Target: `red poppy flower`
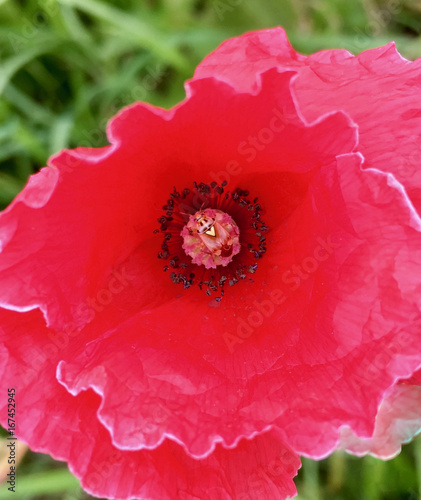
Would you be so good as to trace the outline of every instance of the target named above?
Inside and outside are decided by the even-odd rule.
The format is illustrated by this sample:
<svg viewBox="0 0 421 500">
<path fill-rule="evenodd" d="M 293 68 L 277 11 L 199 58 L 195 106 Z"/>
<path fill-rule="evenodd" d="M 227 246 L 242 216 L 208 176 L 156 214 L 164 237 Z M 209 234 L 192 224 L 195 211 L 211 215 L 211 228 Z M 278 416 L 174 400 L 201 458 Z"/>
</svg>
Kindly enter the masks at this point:
<svg viewBox="0 0 421 500">
<path fill-rule="evenodd" d="M 377 409 L 386 391 L 400 378 L 409 378 L 421 364 L 420 295 L 421 220 L 412 203 L 417 200 L 416 177 L 403 187 L 392 174 L 408 143 L 406 135 L 387 142 L 393 131 L 407 126 L 401 114 L 413 109 L 420 67 L 390 55 L 389 50 L 369 51 L 355 59 L 333 50 L 306 59 L 292 51 L 281 30 L 269 30 L 228 41 L 204 62 L 186 89 L 187 99 L 168 112 L 142 103 L 124 109 L 108 126 L 109 147 L 98 149 L 81 148 L 59 153 L 37 174 L 0 218 L 2 333 L 2 391 L 14 386 L 19 403 L 17 435 L 35 449 L 65 460 L 88 492 L 115 498 L 285 498 L 296 493 L 292 479 L 299 466 L 298 453 L 317 458 L 327 455 L 338 445 L 340 428 L 347 426 L 360 438 L 372 436 Z M 367 90 L 368 96 L 387 95 L 386 113 L 378 114 L 357 101 Z M 365 80 L 355 84 L 359 76 L 344 70 L 341 64 L 367 71 Z M 339 98 L 346 92 L 354 104 L 348 117 Z M 313 73 L 327 86 L 313 85 Z M 376 81 L 385 93 L 372 89 Z"/>
</svg>

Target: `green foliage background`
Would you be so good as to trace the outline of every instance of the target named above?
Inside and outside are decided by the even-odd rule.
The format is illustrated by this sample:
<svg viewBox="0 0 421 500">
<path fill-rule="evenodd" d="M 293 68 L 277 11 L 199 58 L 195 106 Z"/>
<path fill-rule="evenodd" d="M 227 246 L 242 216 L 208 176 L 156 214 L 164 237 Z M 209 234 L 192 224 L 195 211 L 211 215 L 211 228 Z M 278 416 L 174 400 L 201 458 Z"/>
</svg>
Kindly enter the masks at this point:
<svg viewBox="0 0 421 500">
<path fill-rule="evenodd" d="M 411 60 L 421 55 L 421 0 L 102 0 L 0 0 L 0 206 L 5 207 L 23 186 L 29 175 L 45 165 L 48 157 L 62 148 L 81 146 L 101 146 L 106 144 L 105 128 L 108 119 L 122 107 L 137 100 L 144 100 L 163 107 L 170 107 L 184 98 L 183 82 L 192 75 L 196 64 L 223 40 L 247 31 L 279 25 L 285 27 L 295 48 L 306 54 L 325 48 L 345 48 L 354 53 L 395 40 L 401 53 Z M 421 500 L 421 443 L 419 439 L 405 447 L 399 457 L 387 463 L 368 457 L 361 459 L 338 453 L 321 463 L 305 460 L 297 481 L 300 500 Z M 89 498 L 63 465 L 44 455 L 37 455 L 29 452 L 18 470 L 18 491 L 13 498 L 21 500 L 44 499 L 81 500 Z M 0 500 L 14 495 L 2 487 L 0 491 Z"/>
</svg>

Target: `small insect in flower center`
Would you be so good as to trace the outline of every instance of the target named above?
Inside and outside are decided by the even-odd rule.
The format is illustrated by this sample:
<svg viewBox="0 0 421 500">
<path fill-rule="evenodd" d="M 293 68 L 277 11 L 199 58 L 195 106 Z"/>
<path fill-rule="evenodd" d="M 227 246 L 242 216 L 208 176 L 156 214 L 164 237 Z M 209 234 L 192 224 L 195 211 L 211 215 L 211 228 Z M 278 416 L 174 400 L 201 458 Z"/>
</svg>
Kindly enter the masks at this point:
<svg viewBox="0 0 421 500">
<path fill-rule="evenodd" d="M 182 247 L 186 253 L 191 257 L 194 264 L 200 265 L 204 265 L 206 269 L 215 268 L 218 266 L 226 266 L 231 262 L 233 257 L 240 252 L 241 248 L 239 238 L 240 232 L 238 226 L 230 215 L 217 209 L 209 208 L 199 211 L 189 217 L 189 220 L 181 232 L 183 243 Z"/>
<path fill-rule="evenodd" d="M 224 181 L 220 186 L 215 182 L 209 184 L 193 182 L 193 189 L 187 187 L 180 192 L 174 187 L 163 207 L 164 213 L 158 220 L 160 227 L 153 232 L 164 234 L 158 258 L 166 261 L 163 267 L 164 272 L 168 271 L 171 281 L 175 284 L 181 284 L 185 290 L 195 284 L 208 295 L 219 294 L 213 299 L 218 303 L 224 295 L 226 287 L 230 287 L 245 279 L 253 280 L 251 276 L 257 271 L 258 261 L 266 252 L 266 233 L 268 228 L 261 218 L 262 207 L 257 198 L 249 198 L 249 191 L 239 188 L 232 191 L 224 190 L 228 182 Z M 200 210 L 198 206 L 199 199 L 202 204 Z"/>
<path fill-rule="evenodd" d="M 196 223 L 197 221 L 198 228 L 197 226 L 197 231 L 200 235 L 205 233 L 211 236 L 216 236 L 215 227 L 214 229 L 215 222 L 215 218 L 207 218 L 207 217 L 204 212 L 201 211 L 197 217 L 195 219 Z"/>
</svg>

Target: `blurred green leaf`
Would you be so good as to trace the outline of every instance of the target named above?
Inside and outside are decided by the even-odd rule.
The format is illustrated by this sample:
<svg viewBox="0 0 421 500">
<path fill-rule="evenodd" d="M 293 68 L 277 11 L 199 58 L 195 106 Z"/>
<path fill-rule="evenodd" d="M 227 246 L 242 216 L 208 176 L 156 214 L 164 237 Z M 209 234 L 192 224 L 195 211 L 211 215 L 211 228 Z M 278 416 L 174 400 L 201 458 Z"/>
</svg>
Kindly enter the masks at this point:
<svg viewBox="0 0 421 500">
<path fill-rule="evenodd" d="M 177 68 L 183 70 L 188 70 L 189 64 L 180 52 L 165 42 L 165 37 L 155 29 L 140 19 L 131 16 L 118 9 L 97 0 L 58 0 L 64 5 L 68 5 L 73 6 L 87 13 L 106 21 L 120 29 L 128 36 L 129 36 L 142 47 L 149 49 L 165 61 Z"/>
<path fill-rule="evenodd" d="M 25 184 L 14 177 L 4 172 L 0 172 L 0 204 L 5 205 L 11 202 L 13 198 L 17 195 L 24 185 Z"/>
<path fill-rule="evenodd" d="M 40 55 L 52 51 L 59 46 L 61 42 L 51 35 L 49 42 L 43 41 L 45 42 L 29 47 L 25 46 L 23 51 L 10 57 L 4 62 L 0 63 L 0 94 L 3 93 L 5 87 L 16 72 L 26 64 Z M 9 38 L 12 44 L 16 44 L 18 39 Z M 27 43 L 20 40 L 20 43 Z M 17 34 L 12 36 L 18 36 Z"/>
<path fill-rule="evenodd" d="M 16 489 L 19 495 L 19 499 L 26 495 L 54 495 L 71 490 L 77 490 L 79 486 L 79 481 L 66 469 L 60 468 L 49 471 L 43 471 L 42 473 L 30 474 L 17 478 L 17 485 Z M 7 488 L 7 484 L 0 486 L 0 500 L 6 499 L 10 499 L 12 494 Z"/>
</svg>

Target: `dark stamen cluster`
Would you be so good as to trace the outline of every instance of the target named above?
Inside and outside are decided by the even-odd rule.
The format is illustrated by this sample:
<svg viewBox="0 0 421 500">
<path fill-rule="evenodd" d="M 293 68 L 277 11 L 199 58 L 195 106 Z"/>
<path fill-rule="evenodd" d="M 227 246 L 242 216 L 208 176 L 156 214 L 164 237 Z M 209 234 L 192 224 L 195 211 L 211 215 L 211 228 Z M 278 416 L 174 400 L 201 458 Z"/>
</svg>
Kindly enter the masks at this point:
<svg viewBox="0 0 421 500">
<path fill-rule="evenodd" d="M 153 232 L 165 235 L 157 258 L 167 261 L 163 268 L 164 271 L 170 271 L 170 278 L 174 284 L 182 284 L 184 289 L 189 289 L 194 283 L 209 296 L 215 293 L 220 293 L 215 299 L 218 303 L 224 295 L 226 286 L 232 286 L 256 272 L 258 267 L 256 260 L 260 259 L 266 251 L 266 238 L 264 234 L 269 230 L 261 219 L 262 207 L 258 202 L 258 198 L 250 199 L 248 190 L 237 188 L 233 191 L 225 191 L 227 181 L 219 185 L 215 182 L 209 184 L 193 182 L 193 189 L 185 188 L 181 193 L 174 187 L 166 203 L 162 208 L 165 214 L 157 219 L 161 227 Z M 207 269 L 203 266 L 194 265 L 189 257 L 182 248 L 183 240 L 180 235 L 190 216 L 207 208 L 213 208 L 227 213 L 234 219 L 240 230 L 240 241 L 242 248 L 239 254 L 234 257 L 232 262 L 225 267 L 219 266 L 215 269 Z"/>
</svg>

